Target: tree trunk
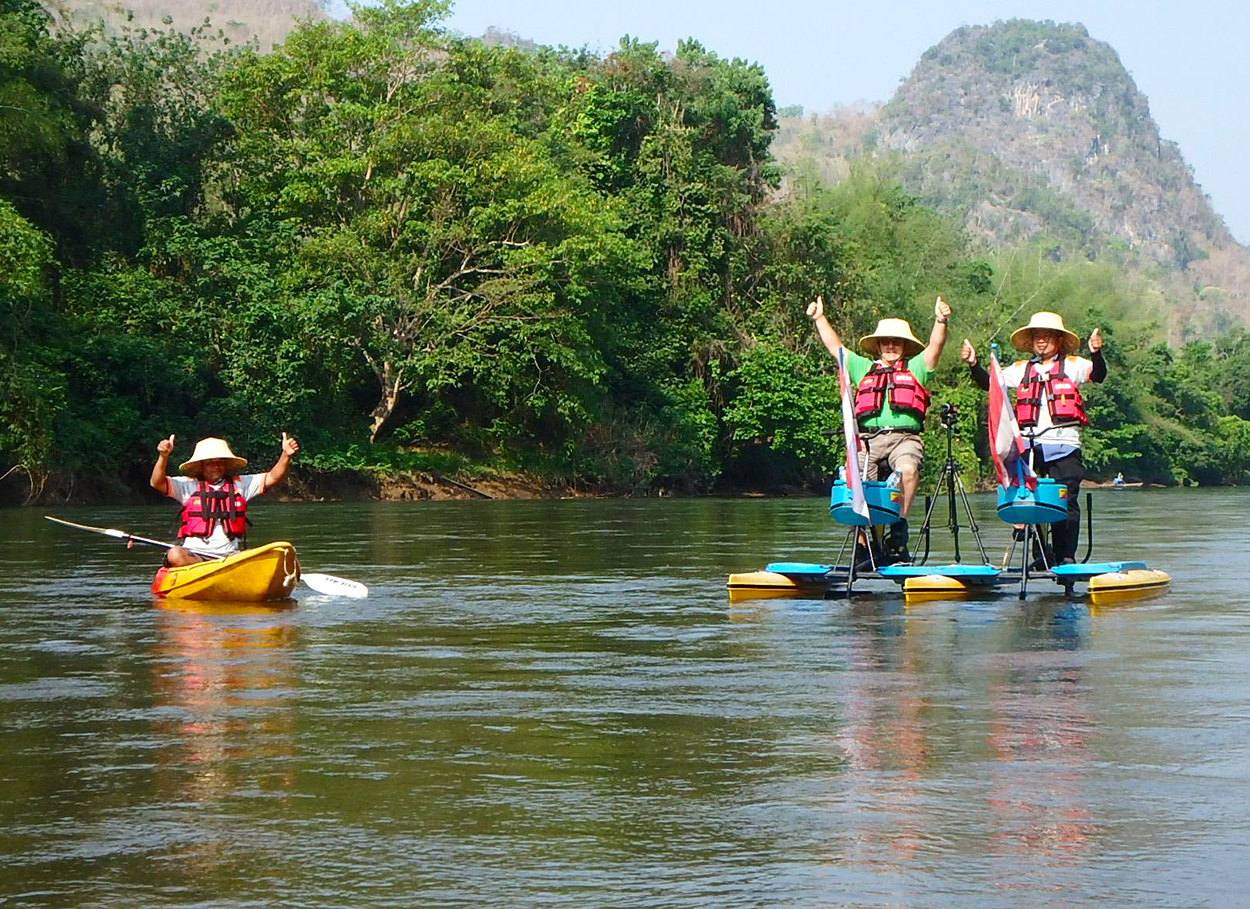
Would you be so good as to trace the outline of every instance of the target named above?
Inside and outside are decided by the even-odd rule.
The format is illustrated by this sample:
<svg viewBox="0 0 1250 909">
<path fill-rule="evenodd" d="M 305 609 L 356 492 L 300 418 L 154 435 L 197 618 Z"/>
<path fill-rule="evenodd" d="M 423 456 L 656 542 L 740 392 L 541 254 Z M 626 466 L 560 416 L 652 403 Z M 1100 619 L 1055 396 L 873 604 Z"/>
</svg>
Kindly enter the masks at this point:
<svg viewBox="0 0 1250 909">
<path fill-rule="evenodd" d="M 403 369 L 398 369 L 388 360 L 374 366 L 381 388 L 381 399 L 371 413 L 370 442 L 376 443 L 380 430 L 395 410 L 402 387 Z"/>
</svg>

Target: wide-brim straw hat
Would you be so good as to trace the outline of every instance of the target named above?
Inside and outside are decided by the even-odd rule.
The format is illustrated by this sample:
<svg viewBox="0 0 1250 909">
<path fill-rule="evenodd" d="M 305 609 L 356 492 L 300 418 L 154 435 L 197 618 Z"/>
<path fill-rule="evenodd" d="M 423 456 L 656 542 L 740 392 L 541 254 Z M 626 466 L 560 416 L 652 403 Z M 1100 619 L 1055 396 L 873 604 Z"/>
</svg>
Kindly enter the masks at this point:
<svg viewBox="0 0 1250 909">
<path fill-rule="evenodd" d="M 861 349 L 874 357 L 879 356 L 879 343 L 881 339 L 894 338 L 904 342 L 904 359 L 909 359 L 924 350 L 925 345 L 916 338 L 908 322 L 898 318 L 885 318 L 880 320 L 874 332 L 861 338 L 860 343 Z"/>
<path fill-rule="evenodd" d="M 1011 344 L 1021 351 L 1032 353 L 1035 330 L 1047 330 L 1057 332 L 1064 338 L 1063 355 L 1072 353 L 1080 347 L 1080 337 L 1066 328 L 1060 315 L 1050 311 L 1042 311 L 1033 314 L 1028 325 L 1017 329 L 1010 337 Z"/>
<path fill-rule="evenodd" d="M 201 462 L 216 459 L 223 459 L 228 462 L 226 472 L 231 473 L 236 472 L 247 466 L 247 460 L 234 454 L 225 440 L 218 438 L 210 437 L 201 440 L 197 443 L 191 458 L 181 464 L 179 468 L 184 475 L 198 476 L 203 471 Z"/>
</svg>

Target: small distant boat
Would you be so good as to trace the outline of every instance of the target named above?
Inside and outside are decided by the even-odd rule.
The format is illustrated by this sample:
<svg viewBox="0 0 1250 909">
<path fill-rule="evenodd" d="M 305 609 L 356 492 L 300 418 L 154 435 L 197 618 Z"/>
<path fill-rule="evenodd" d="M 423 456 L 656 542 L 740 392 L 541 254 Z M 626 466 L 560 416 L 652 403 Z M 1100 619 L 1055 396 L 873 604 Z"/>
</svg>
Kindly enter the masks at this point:
<svg viewBox="0 0 1250 909">
<path fill-rule="evenodd" d="M 283 600 L 290 597 L 300 579 L 300 568 L 294 546 L 288 542 L 274 542 L 252 549 L 244 550 L 220 560 L 202 562 L 188 566 L 160 568 L 153 581 L 151 589 L 157 597 L 201 600 L 226 600 L 238 602 L 261 602 Z"/>
</svg>

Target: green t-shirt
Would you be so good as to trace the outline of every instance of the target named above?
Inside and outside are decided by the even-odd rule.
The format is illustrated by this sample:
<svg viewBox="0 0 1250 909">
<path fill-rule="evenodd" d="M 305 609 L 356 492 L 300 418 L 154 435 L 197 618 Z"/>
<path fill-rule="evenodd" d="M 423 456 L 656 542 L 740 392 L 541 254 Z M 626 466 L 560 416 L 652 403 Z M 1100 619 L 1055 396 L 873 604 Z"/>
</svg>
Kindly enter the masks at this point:
<svg viewBox="0 0 1250 909">
<path fill-rule="evenodd" d="M 921 420 L 910 414 L 895 413 L 891 408 L 887 397 L 881 411 L 877 416 L 860 421 L 861 428 L 867 430 L 886 428 L 897 428 L 919 430 L 923 428 Z M 847 348 L 846 359 L 851 385 L 853 391 L 867 374 L 876 360 L 854 353 Z M 931 372 L 925 365 L 923 352 L 912 357 L 906 364 L 908 371 L 912 373 L 920 384 L 927 386 Z"/>
</svg>

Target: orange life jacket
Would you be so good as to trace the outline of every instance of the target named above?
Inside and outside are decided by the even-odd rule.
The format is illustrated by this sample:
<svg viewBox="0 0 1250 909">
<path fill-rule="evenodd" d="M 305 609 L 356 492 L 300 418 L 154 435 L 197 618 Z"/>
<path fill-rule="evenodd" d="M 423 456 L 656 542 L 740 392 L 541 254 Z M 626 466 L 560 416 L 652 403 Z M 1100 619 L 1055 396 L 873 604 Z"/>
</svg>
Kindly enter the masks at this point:
<svg viewBox="0 0 1250 909">
<path fill-rule="evenodd" d="M 854 406 L 855 418 L 861 423 L 880 414 L 887 398 L 891 409 L 896 413 L 913 416 L 923 421 L 930 402 L 930 394 L 914 375 L 903 365 L 891 367 L 875 362 L 857 387 Z"/>
<path fill-rule="evenodd" d="M 1064 371 L 1063 360 L 1059 359 L 1057 368 L 1045 377 L 1038 373 L 1035 360 L 1029 360 L 1016 393 L 1015 412 L 1017 423 L 1022 427 L 1032 427 L 1037 425 L 1043 388 L 1046 394 L 1049 414 L 1053 425 L 1077 424 L 1087 426 L 1088 420 L 1077 383 L 1068 377 Z"/>
<path fill-rule="evenodd" d="M 195 537 L 207 538 L 212 534 L 215 526 L 220 523 L 229 539 L 241 539 L 245 537 L 248 520 L 246 516 L 247 501 L 239 491 L 234 477 L 228 477 L 219 489 L 210 488 L 204 479 L 198 480 L 196 489 L 183 505 L 177 534 L 178 538 Z"/>
</svg>

